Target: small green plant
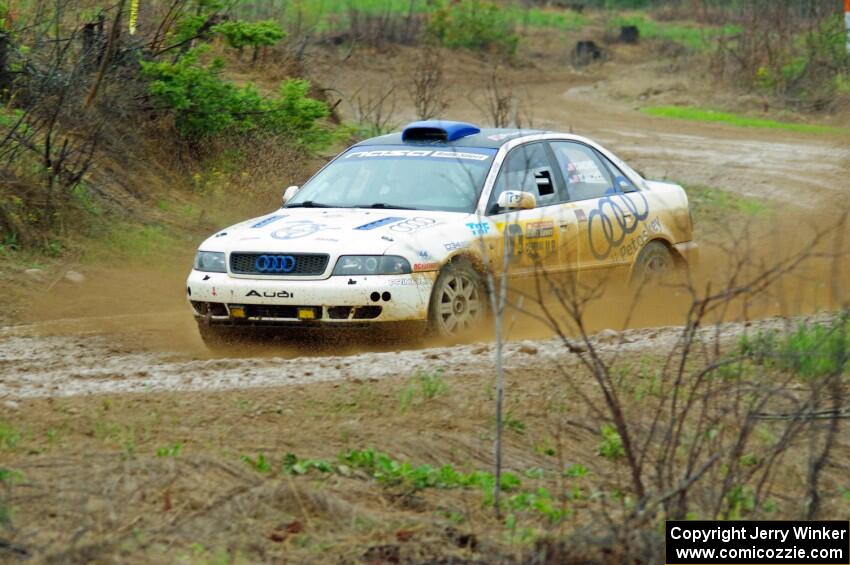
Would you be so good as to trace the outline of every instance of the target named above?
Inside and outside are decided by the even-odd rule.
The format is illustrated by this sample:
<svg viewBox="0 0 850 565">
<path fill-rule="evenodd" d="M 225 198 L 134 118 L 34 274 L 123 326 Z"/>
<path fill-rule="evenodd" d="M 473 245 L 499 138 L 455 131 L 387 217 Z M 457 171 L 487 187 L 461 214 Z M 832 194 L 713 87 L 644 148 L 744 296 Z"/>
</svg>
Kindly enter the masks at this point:
<svg viewBox="0 0 850 565">
<path fill-rule="evenodd" d="M 597 454 L 608 459 L 614 460 L 621 459 L 625 454 L 621 436 L 613 425 L 609 424 L 604 424 L 600 431 L 602 438 L 597 447 Z"/>
<path fill-rule="evenodd" d="M 587 468 L 583 465 L 575 463 L 568 466 L 566 470 L 562 473 L 565 477 L 576 478 L 581 478 L 586 476 L 589 472 Z"/>
<path fill-rule="evenodd" d="M 399 403 L 402 411 L 405 411 L 415 404 L 429 401 L 448 392 L 449 388 L 443 377 L 443 369 L 438 369 L 432 372 L 418 371 L 415 375 L 412 380 L 399 396 Z"/>
<path fill-rule="evenodd" d="M 518 418 L 514 417 L 510 412 L 505 415 L 503 422 L 505 429 L 509 430 L 517 434 L 522 435 L 526 432 L 526 426 L 524 422 Z"/>
<path fill-rule="evenodd" d="M 174 445 L 168 446 L 159 447 L 156 452 L 156 456 L 161 458 L 170 457 L 176 457 L 180 455 L 182 447 L 180 443 L 175 443 Z"/>
<path fill-rule="evenodd" d="M 323 473 L 329 473 L 334 471 L 334 465 L 327 461 L 319 460 L 299 459 L 295 454 L 287 453 L 282 457 L 282 470 L 287 473 L 297 475 L 302 475 L 307 473 L 311 470 L 316 470 Z"/>
<path fill-rule="evenodd" d="M 272 471 L 272 468 L 263 453 L 259 453 L 255 459 L 247 455 L 242 455 L 239 459 L 251 467 L 256 471 L 262 473 L 268 473 Z"/>
<path fill-rule="evenodd" d="M 0 421 L 0 449 L 8 450 L 12 450 L 16 448 L 22 439 L 22 433 L 14 426 L 10 422 Z"/>
<path fill-rule="evenodd" d="M 784 337 L 775 331 L 762 331 L 752 335 L 746 335 L 741 338 L 739 344 L 740 353 L 759 365 L 793 372 L 805 378 L 820 378 L 828 375 L 850 372 L 850 317 L 845 314 L 828 323 L 802 324 L 794 331 Z"/>
</svg>

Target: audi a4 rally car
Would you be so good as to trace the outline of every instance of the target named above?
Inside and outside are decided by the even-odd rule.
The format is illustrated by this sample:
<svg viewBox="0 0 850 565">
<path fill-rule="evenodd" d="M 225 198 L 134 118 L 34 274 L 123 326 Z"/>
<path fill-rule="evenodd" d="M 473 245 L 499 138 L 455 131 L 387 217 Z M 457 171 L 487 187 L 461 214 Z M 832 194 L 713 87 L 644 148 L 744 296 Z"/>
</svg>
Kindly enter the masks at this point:
<svg viewBox="0 0 850 565">
<path fill-rule="evenodd" d="M 510 275 L 532 275 L 542 267 L 549 273 L 572 273 L 579 278 L 602 269 L 619 269 L 626 278 L 643 277 L 685 265 L 696 257 L 687 197 L 681 186 L 647 180 L 602 146 L 580 136 L 539 131 L 484 129 L 462 122 L 425 121 L 409 124 L 403 131 L 366 140 L 340 153 L 301 187 L 286 188 L 281 209 L 218 231 L 200 245 L 187 284 L 187 293 L 203 339 L 211 344 L 227 339 L 228 332 L 258 326 L 387 326 L 395 322 L 419 323 L 444 336 L 463 332 L 481 320 L 488 308 L 483 271 L 508 268 Z"/>
</svg>

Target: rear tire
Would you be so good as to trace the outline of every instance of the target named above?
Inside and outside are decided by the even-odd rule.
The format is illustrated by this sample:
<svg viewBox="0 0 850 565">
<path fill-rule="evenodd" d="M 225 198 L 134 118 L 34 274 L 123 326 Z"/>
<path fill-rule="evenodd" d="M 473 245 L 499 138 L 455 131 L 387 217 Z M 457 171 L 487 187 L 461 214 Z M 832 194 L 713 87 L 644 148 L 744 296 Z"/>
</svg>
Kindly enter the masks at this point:
<svg viewBox="0 0 850 565">
<path fill-rule="evenodd" d="M 677 261 L 668 247 L 660 241 L 650 241 L 641 251 L 636 261 L 631 280 L 633 286 L 638 287 L 661 282 L 668 279 L 676 273 L 678 269 Z"/>
<path fill-rule="evenodd" d="M 434 285 L 429 306 L 429 329 L 433 334 L 443 337 L 457 337 L 468 333 L 479 325 L 486 317 L 488 309 L 486 288 L 480 274 L 466 260 L 459 260 L 448 264 L 441 270 Z"/>
</svg>

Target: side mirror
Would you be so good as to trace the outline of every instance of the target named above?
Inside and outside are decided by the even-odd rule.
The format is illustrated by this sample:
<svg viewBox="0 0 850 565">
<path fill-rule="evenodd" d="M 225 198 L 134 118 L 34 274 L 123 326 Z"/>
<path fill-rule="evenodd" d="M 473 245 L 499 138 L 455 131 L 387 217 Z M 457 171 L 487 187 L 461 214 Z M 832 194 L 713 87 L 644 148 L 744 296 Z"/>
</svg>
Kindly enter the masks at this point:
<svg viewBox="0 0 850 565">
<path fill-rule="evenodd" d="M 282 204 L 286 204 L 298 191 L 300 187 L 296 185 L 293 185 L 286 188 L 283 194 L 282 199 Z"/>
<path fill-rule="evenodd" d="M 533 193 L 521 191 L 504 191 L 499 196 L 497 202 L 500 209 L 505 210 L 519 210 L 532 209 L 536 207 L 536 199 Z"/>
</svg>

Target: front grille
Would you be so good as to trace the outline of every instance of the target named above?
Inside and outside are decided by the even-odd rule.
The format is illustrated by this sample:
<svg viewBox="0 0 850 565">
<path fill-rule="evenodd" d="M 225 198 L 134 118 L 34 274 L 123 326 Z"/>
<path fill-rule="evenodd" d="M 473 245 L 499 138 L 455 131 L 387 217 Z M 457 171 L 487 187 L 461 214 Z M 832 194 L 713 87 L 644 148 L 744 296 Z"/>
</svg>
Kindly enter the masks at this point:
<svg viewBox="0 0 850 565">
<path fill-rule="evenodd" d="M 247 274 L 265 276 L 316 276 L 325 273 L 329 260 L 329 255 L 325 254 L 272 253 L 231 253 L 230 258 L 230 269 L 233 274 Z M 273 256 L 289 256 L 295 259 L 295 267 L 290 272 L 260 272 L 256 266 L 257 257 L 262 255 Z"/>
</svg>

